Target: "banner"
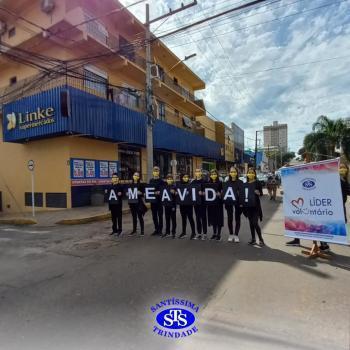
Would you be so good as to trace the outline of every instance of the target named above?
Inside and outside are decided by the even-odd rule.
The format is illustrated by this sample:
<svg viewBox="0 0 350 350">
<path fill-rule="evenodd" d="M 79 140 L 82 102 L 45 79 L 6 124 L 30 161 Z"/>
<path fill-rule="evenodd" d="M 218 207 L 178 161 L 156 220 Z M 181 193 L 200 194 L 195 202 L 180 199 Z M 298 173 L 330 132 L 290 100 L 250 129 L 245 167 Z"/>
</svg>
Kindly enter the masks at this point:
<svg viewBox="0 0 350 350">
<path fill-rule="evenodd" d="M 281 169 L 282 183 L 284 194 L 283 201 L 285 220 L 285 235 L 289 237 L 333 243 L 344 244 L 349 244 L 349 236 L 346 229 L 343 207 L 340 179 L 338 171 L 339 159 L 324 161 L 283 168 Z"/>
<path fill-rule="evenodd" d="M 244 207 L 255 207 L 257 203 L 255 191 L 256 189 L 256 182 L 252 182 L 250 183 L 246 182 L 240 187 L 239 200 L 240 204 Z"/>
<path fill-rule="evenodd" d="M 201 199 L 199 195 L 199 192 L 201 188 L 201 184 L 177 184 L 176 188 L 177 194 L 176 198 L 177 204 L 182 205 L 190 205 L 199 204 Z"/>
<path fill-rule="evenodd" d="M 139 202 L 138 196 L 138 185 L 136 184 L 131 184 L 130 186 L 129 184 L 126 190 L 126 194 L 128 201 L 129 204 L 134 204 Z"/>
<path fill-rule="evenodd" d="M 205 204 L 208 205 L 214 205 L 218 203 L 219 203 L 220 199 L 217 195 L 217 193 L 219 190 L 219 184 L 217 183 L 206 183 L 204 186 L 204 191 L 205 195 L 204 196 Z"/>
<path fill-rule="evenodd" d="M 235 205 L 238 201 L 238 195 L 241 187 L 237 182 L 235 183 L 225 182 L 227 183 L 223 183 L 223 197 L 222 195 L 223 201 L 224 203 L 230 205 Z"/>
</svg>

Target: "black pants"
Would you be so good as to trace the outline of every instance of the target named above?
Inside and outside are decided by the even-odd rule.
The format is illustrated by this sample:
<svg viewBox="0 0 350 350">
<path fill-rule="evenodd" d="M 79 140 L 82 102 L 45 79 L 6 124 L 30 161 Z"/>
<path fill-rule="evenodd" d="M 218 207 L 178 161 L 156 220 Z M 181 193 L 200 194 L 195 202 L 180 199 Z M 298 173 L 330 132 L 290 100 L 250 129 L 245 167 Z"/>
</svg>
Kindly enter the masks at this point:
<svg viewBox="0 0 350 350">
<path fill-rule="evenodd" d="M 180 205 L 180 212 L 182 219 L 182 233 L 186 233 L 187 222 L 187 218 L 189 222 L 191 227 L 191 234 L 194 235 L 195 235 L 195 226 L 193 216 L 193 206 L 191 205 L 186 206 L 182 205 Z"/>
<path fill-rule="evenodd" d="M 242 211 L 240 207 L 238 206 L 230 205 L 226 205 L 225 207 L 227 211 L 227 218 L 229 233 L 231 235 L 233 235 L 233 209 L 235 213 L 235 235 L 238 235 L 240 230 L 241 224 L 241 217 Z"/>
<path fill-rule="evenodd" d="M 345 219 L 345 223 L 347 223 L 347 216 L 345 202 L 344 205 L 344 213 Z"/>
<path fill-rule="evenodd" d="M 205 234 L 207 234 L 207 219 L 206 206 L 204 205 L 195 205 L 194 207 L 195 211 L 196 221 L 197 231 L 198 235 Z"/>
<path fill-rule="evenodd" d="M 259 213 L 257 209 L 255 208 L 249 208 L 247 215 L 249 222 L 252 240 L 255 241 L 256 237 L 255 234 L 256 232 L 258 236 L 260 241 L 263 241 L 260 225 L 259 227 Z"/>
<path fill-rule="evenodd" d="M 112 204 L 114 205 L 110 205 L 110 208 L 112 220 L 112 229 L 115 234 L 118 231 L 122 231 L 122 205 L 120 204 Z"/>
<path fill-rule="evenodd" d="M 152 219 L 153 219 L 154 227 L 156 232 L 161 233 L 163 228 L 163 207 L 161 203 L 151 203 Z"/>
<path fill-rule="evenodd" d="M 144 232 L 144 222 L 143 215 L 142 211 L 141 211 L 138 203 L 130 203 L 129 206 L 131 211 L 133 223 L 133 231 L 136 231 L 137 227 L 137 217 L 138 219 L 140 224 L 140 228 L 142 233 Z"/>
<path fill-rule="evenodd" d="M 171 232 L 174 236 L 176 232 L 176 207 L 172 206 L 165 206 L 165 212 L 166 230 L 166 234 L 170 234 L 170 229 L 171 227 Z"/>
</svg>

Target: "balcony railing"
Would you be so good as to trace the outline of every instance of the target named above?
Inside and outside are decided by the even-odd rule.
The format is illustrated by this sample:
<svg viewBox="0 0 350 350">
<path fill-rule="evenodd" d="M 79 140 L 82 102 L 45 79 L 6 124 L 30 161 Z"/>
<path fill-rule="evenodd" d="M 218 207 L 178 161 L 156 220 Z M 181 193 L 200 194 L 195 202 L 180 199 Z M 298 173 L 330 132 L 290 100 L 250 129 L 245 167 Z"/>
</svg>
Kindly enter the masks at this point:
<svg viewBox="0 0 350 350">
<path fill-rule="evenodd" d="M 136 111 L 143 112 L 145 109 L 144 94 L 140 92 L 133 92 L 125 88 L 114 87 L 107 84 L 96 81 L 92 82 L 83 78 L 80 78 L 62 75 L 58 76 L 52 73 L 50 77 L 41 73 L 19 81 L 15 84 L 4 88 L 0 88 L 0 106 L 17 100 L 22 98 L 40 93 L 40 92 L 67 85 L 113 102 Z"/>
</svg>

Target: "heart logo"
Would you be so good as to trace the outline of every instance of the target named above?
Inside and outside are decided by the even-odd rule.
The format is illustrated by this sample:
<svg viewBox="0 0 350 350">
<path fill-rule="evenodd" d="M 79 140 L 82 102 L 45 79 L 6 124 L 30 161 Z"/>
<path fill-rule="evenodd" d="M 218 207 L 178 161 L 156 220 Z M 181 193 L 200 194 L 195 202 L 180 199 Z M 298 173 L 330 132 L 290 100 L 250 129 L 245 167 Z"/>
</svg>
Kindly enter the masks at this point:
<svg viewBox="0 0 350 350">
<path fill-rule="evenodd" d="M 298 209 L 302 207 L 304 205 L 304 201 L 303 198 L 298 198 L 297 200 L 293 200 L 292 199 L 291 204 Z"/>
</svg>

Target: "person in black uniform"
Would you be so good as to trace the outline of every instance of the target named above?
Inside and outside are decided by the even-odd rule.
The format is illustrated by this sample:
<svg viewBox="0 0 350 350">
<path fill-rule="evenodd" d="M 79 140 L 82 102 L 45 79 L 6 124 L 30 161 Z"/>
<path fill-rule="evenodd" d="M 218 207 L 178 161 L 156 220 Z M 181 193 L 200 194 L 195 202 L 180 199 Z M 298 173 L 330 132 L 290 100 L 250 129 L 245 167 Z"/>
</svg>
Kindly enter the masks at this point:
<svg viewBox="0 0 350 350">
<path fill-rule="evenodd" d="M 155 166 L 153 169 L 153 177 L 150 181 L 149 183 L 150 185 L 155 187 L 155 192 L 157 200 L 155 203 L 151 203 L 151 205 L 152 217 L 154 225 L 154 233 L 153 231 L 152 236 L 158 236 L 162 235 L 163 223 L 163 207 L 160 198 L 160 191 L 163 185 L 164 185 L 164 181 L 160 178 L 160 171 L 159 167 Z"/>
<path fill-rule="evenodd" d="M 166 201 L 163 202 L 165 212 L 166 230 L 165 234 L 162 235 L 162 237 L 169 237 L 170 235 L 170 228 L 171 230 L 172 237 L 174 240 L 176 233 L 176 185 L 175 187 L 173 176 L 169 173 L 166 178 L 166 183 L 165 188 L 166 188 L 170 191 L 171 201 L 172 202 Z"/>
<path fill-rule="evenodd" d="M 210 240 L 214 240 L 221 241 L 221 231 L 224 223 L 223 204 L 221 196 L 222 190 L 222 183 L 219 179 L 218 173 L 216 169 L 212 169 L 210 173 L 210 178 L 209 183 L 214 183 L 218 184 L 216 195 L 217 197 L 214 204 L 207 206 L 208 220 L 208 225 L 213 227 L 213 234 Z"/>
<path fill-rule="evenodd" d="M 260 182 L 257 178 L 255 169 L 251 167 L 248 169 L 247 176 L 247 182 L 255 185 L 254 190 L 255 200 L 253 205 L 244 206 L 244 201 L 245 199 L 243 195 L 240 196 L 240 204 L 244 207 L 243 210 L 244 215 L 248 218 L 250 227 L 251 235 L 251 241 L 249 241 L 249 245 L 256 245 L 256 237 L 255 233 L 257 233 L 259 240 L 259 246 L 264 246 L 265 245 L 264 241 L 262 237 L 261 229 L 259 225 L 259 218 L 262 222 L 262 210 L 260 200 L 260 196 L 263 196 L 263 191 L 262 186 Z"/>
<path fill-rule="evenodd" d="M 195 171 L 195 177 L 191 183 L 193 184 L 200 185 L 201 187 L 199 193 L 200 197 L 201 195 L 200 203 L 194 205 L 195 214 L 196 218 L 197 235 L 196 239 L 199 240 L 205 240 L 207 236 L 207 222 L 206 205 L 203 198 L 204 194 L 204 187 L 205 181 L 203 178 L 202 170 L 198 167 Z"/>
<path fill-rule="evenodd" d="M 187 220 L 187 218 L 189 222 L 191 227 L 191 234 L 190 239 L 194 239 L 196 234 L 195 233 L 195 226 L 193 216 L 193 205 L 191 204 L 189 205 L 180 205 L 180 212 L 182 219 L 182 232 L 179 237 L 180 239 L 185 238 L 186 234 Z M 188 174 L 182 174 L 180 177 L 180 183 L 183 184 L 189 184 L 189 182 L 190 178 Z"/>
<path fill-rule="evenodd" d="M 339 168 L 339 172 L 340 176 L 341 186 L 343 201 L 344 211 L 345 221 L 347 224 L 347 219 L 346 208 L 345 204 L 347 200 L 347 196 L 350 196 L 350 186 L 348 180 L 349 169 L 347 165 L 344 163 L 340 163 Z"/>
<path fill-rule="evenodd" d="M 130 235 L 134 235 L 136 233 L 137 229 L 137 219 L 139 220 L 141 233 L 140 231 L 140 236 L 144 236 L 144 221 L 143 217 L 147 209 L 143 201 L 144 191 L 143 185 L 140 182 L 140 175 L 137 171 L 133 175 L 132 186 L 137 188 L 138 199 L 138 203 L 129 203 L 130 210 L 132 215 L 133 225 L 133 229 Z"/>
<path fill-rule="evenodd" d="M 119 237 L 122 232 L 122 206 L 123 186 L 119 182 L 119 178 L 117 173 L 113 173 L 111 180 L 112 184 L 107 191 L 107 198 L 109 206 L 109 209 L 111 213 L 112 223 L 112 231 L 109 235 L 117 234 Z"/>
<path fill-rule="evenodd" d="M 227 220 L 229 232 L 229 236 L 228 241 L 230 242 L 234 241 L 235 243 L 239 243 L 239 239 L 238 235 L 240 230 L 242 209 L 239 204 L 239 196 L 243 183 L 239 178 L 239 174 L 237 169 L 235 167 L 231 167 L 230 169 L 228 181 L 229 185 L 232 186 L 236 200 L 236 204 L 225 204 L 225 208 L 227 212 Z M 235 230 L 233 234 L 233 210 L 235 213 Z"/>
</svg>

